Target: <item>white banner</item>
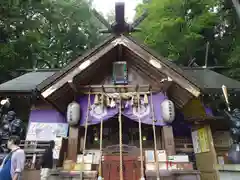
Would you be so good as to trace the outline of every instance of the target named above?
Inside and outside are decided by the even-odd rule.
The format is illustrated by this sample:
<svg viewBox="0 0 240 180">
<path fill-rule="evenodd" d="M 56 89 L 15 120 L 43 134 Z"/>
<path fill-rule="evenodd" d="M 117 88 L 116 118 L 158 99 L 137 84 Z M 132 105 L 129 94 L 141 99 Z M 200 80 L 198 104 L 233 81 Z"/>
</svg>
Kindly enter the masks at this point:
<svg viewBox="0 0 240 180">
<path fill-rule="evenodd" d="M 55 140 L 57 136 L 58 137 L 67 137 L 68 131 L 68 124 L 62 123 L 43 123 L 33 122 L 29 124 L 26 140 L 29 141 L 46 141 Z"/>
</svg>

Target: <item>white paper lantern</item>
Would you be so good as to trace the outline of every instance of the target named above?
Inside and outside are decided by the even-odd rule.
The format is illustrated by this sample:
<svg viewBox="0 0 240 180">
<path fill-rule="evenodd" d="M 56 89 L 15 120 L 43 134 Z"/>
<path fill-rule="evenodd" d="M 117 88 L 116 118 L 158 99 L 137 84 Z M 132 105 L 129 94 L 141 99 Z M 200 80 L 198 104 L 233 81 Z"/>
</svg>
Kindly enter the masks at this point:
<svg viewBox="0 0 240 180">
<path fill-rule="evenodd" d="M 76 102 L 75 101 L 73 102 L 68 105 L 67 112 L 67 120 L 68 124 L 74 126 L 72 125 L 77 125 L 80 119 L 80 105 Z"/>
<path fill-rule="evenodd" d="M 10 104 L 10 102 L 8 98 L 1 100 L 0 104 L 2 105 L 0 106 L 3 106 L 7 108 L 9 108 Z"/>
<path fill-rule="evenodd" d="M 164 100 L 161 104 L 161 111 L 164 122 L 168 123 L 172 123 L 175 118 L 175 112 L 174 103 L 172 101 L 165 99 L 167 100 Z"/>
</svg>

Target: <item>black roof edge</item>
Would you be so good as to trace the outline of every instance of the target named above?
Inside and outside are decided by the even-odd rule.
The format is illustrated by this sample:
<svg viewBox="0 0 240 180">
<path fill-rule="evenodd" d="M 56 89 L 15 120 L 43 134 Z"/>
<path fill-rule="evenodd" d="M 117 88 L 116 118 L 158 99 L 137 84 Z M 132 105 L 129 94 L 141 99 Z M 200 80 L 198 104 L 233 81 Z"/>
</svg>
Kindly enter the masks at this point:
<svg viewBox="0 0 240 180">
<path fill-rule="evenodd" d="M 212 94 L 216 93 L 219 94 L 223 94 L 222 88 L 220 87 L 218 88 L 206 88 L 202 89 L 202 94 Z M 240 94 L 240 88 L 227 88 L 228 94 L 234 94 L 232 93 Z"/>
<path fill-rule="evenodd" d="M 0 96 L 32 96 L 32 91 L 0 91 Z"/>
<path fill-rule="evenodd" d="M 24 69 L 17 69 L 16 71 L 28 73 L 35 72 L 57 72 L 61 70 L 61 68 L 51 68 L 37 69 L 26 69 L 22 68 Z"/>
<path fill-rule="evenodd" d="M 214 71 L 215 70 L 226 70 L 231 68 L 232 67 L 218 66 L 214 66 L 204 67 L 200 66 L 194 67 L 182 66 L 182 69 L 185 70 L 201 70 L 206 69 Z"/>
</svg>

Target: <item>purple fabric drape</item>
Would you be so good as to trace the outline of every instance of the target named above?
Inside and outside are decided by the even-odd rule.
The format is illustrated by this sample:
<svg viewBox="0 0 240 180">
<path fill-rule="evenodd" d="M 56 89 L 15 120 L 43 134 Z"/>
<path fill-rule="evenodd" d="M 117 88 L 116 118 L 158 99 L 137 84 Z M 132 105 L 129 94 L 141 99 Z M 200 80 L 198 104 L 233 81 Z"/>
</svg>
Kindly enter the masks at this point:
<svg viewBox="0 0 240 180">
<path fill-rule="evenodd" d="M 65 124 L 67 123 L 66 118 L 61 114 L 55 110 L 32 110 L 29 117 L 29 125 L 31 122 L 44 123 L 61 123 Z M 104 121 L 109 119 L 113 117 L 118 114 L 118 107 L 114 108 L 104 108 L 104 109 L 103 113 L 99 106 L 92 105 L 91 108 L 92 109 L 89 114 L 89 124 L 91 125 L 100 123 L 101 117 L 102 117 Z M 161 102 L 168 98 L 162 94 L 163 93 L 153 94 L 153 102 L 154 114 L 156 121 L 157 119 L 156 125 L 159 126 L 164 126 L 165 124 L 162 119 L 161 108 L 160 109 Z M 142 123 L 148 124 L 152 124 L 151 109 L 151 108 L 150 104 L 146 106 L 143 105 L 143 97 L 141 100 L 142 104 L 141 106 L 140 115 Z M 81 109 L 81 115 L 80 124 L 81 126 L 85 125 L 85 123 L 87 112 L 87 105 L 88 97 L 87 95 L 85 96 L 79 97 L 79 101 Z M 126 102 L 122 102 L 126 105 L 122 113 L 122 114 L 132 120 L 137 121 L 138 121 L 138 115 L 137 108 L 133 108 L 132 106 L 128 105 L 127 107 Z M 208 116 L 213 116 L 213 113 L 211 108 L 209 108 L 205 107 L 205 111 Z M 93 104 L 94 98 L 94 96 L 91 96 L 91 104 Z M 181 117 L 182 121 L 184 121 L 184 117 Z M 149 103 L 151 102 L 149 97 Z M 177 127 L 180 127 L 179 123 Z"/>
<path fill-rule="evenodd" d="M 118 108 L 108 108 L 104 107 L 102 111 L 102 109 L 100 106 L 94 105 L 94 95 L 91 95 L 90 98 L 91 106 L 91 110 L 89 111 L 88 122 L 91 125 L 100 123 L 101 119 L 103 119 L 103 121 L 107 120 L 110 118 L 114 117 L 118 112 Z M 88 95 L 84 96 L 81 96 L 78 101 L 80 105 L 81 113 L 80 125 L 83 126 L 85 125 L 86 117 L 87 117 L 88 101 Z"/>
<path fill-rule="evenodd" d="M 151 98 L 149 97 L 148 96 L 148 101 L 149 101 L 148 105 L 144 105 L 144 102 L 142 97 L 141 100 L 140 113 L 138 113 L 138 108 L 136 107 L 129 106 L 123 110 L 122 114 L 131 120 L 138 121 L 138 117 L 140 116 L 141 122 L 145 124 L 152 124 L 152 117 L 151 102 Z M 154 94 L 152 98 L 153 99 L 153 107 L 154 117 L 153 117 L 156 121 L 156 123 L 154 123 L 158 126 L 162 126 L 166 124 L 163 121 L 161 111 L 161 103 L 167 98 L 164 94 L 160 93 L 156 94 Z"/>
<path fill-rule="evenodd" d="M 89 113 L 88 122 L 91 125 L 100 123 L 101 119 L 104 121 L 115 116 L 118 112 L 118 107 L 112 108 L 108 108 L 106 107 L 102 110 L 100 106 L 94 105 L 94 95 L 91 95 L 90 99 L 91 103 L 91 109 Z M 159 93 L 153 95 L 153 99 L 154 117 L 157 121 L 155 125 L 160 126 L 166 125 L 165 124 L 162 119 L 161 108 L 160 109 L 161 102 L 168 98 L 164 95 L 165 94 Z M 149 97 L 148 96 L 149 101 L 149 105 L 144 105 L 143 98 L 141 98 L 140 118 L 142 123 L 148 124 L 152 124 L 152 115 L 151 104 L 150 106 L 151 101 Z M 132 120 L 137 121 L 138 121 L 138 115 L 139 115 L 137 107 L 133 107 L 129 105 L 126 105 L 129 103 L 126 101 L 121 102 L 125 105 L 124 109 L 122 112 L 123 115 Z M 79 102 L 81 109 L 81 116 L 80 125 L 84 127 L 87 115 L 88 101 L 88 96 L 83 96 L 79 98 Z"/>
<path fill-rule="evenodd" d="M 55 110 L 33 110 L 30 112 L 29 121 L 30 122 L 36 122 L 41 123 L 39 122 L 46 123 L 67 123 L 66 120 L 66 118 L 61 114 Z"/>
<path fill-rule="evenodd" d="M 31 110 L 29 118 L 28 129 L 26 137 L 27 140 L 34 141 L 38 140 L 43 141 L 53 140 L 58 136 L 63 137 L 67 137 L 68 133 L 68 124 L 65 117 L 61 114 L 55 110 Z"/>
<path fill-rule="evenodd" d="M 210 116 L 214 116 L 213 113 L 212 109 L 208 107 L 204 107 L 206 115 L 212 117 Z"/>
</svg>

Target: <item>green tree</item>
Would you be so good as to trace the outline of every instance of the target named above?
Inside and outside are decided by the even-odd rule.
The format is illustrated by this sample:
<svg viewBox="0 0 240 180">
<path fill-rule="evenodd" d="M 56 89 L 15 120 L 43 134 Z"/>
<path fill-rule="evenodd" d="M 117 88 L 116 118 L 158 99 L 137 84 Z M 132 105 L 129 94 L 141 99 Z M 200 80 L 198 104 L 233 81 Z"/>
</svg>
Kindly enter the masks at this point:
<svg viewBox="0 0 240 180">
<path fill-rule="evenodd" d="M 229 55 L 228 59 L 228 64 L 231 68 L 226 74 L 236 79 L 240 80 L 240 36 L 239 31 L 240 25 L 239 27 L 240 20 L 236 10 L 240 11 L 239 7 L 234 7 L 233 3 L 232 2 L 234 1 L 229 1 L 225 0 L 224 3 L 224 8 L 223 10 L 225 15 L 225 19 L 228 25 L 226 32 L 227 41 L 226 39 L 225 42 L 229 41 L 228 42 L 230 43 L 225 43 L 231 45 L 227 47 L 226 48 L 226 52 L 228 49 Z"/>
<path fill-rule="evenodd" d="M 179 64 L 188 65 L 189 60 L 195 58 L 198 65 L 204 65 L 204 61 L 207 41 L 210 44 L 208 61 L 209 65 L 226 64 L 229 57 L 229 53 L 230 49 L 233 45 L 232 38 L 233 40 L 233 26 L 230 27 L 230 23 L 234 18 L 227 16 L 231 13 L 227 11 L 225 3 L 228 1 L 216 0 L 152 0 L 148 2 L 140 5 L 137 7 L 137 14 L 140 14 L 144 8 L 148 9 L 149 15 L 145 21 L 140 26 L 143 31 L 135 35 L 142 40 L 149 46 L 157 50 L 160 54 L 173 60 Z"/>
<path fill-rule="evenodd" d="M 101 40 L 102 36 L 97 33 L 101 24 L 93 15 L 90 8 L 91 6 L 90 1 L 84 0 L 51 0 L 35 1 L 31 0 L 19 1 L 0 0 L 0 70 L 1 74 L 6 74 L 6 72 L 14 70 L 18 68 L 43 68 L 62 67 L 68 64 L 73 59 L 80 55 L 88 49 L 93 47 Z"/>
</svg>

